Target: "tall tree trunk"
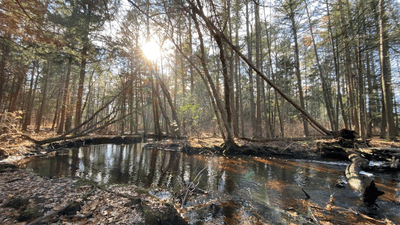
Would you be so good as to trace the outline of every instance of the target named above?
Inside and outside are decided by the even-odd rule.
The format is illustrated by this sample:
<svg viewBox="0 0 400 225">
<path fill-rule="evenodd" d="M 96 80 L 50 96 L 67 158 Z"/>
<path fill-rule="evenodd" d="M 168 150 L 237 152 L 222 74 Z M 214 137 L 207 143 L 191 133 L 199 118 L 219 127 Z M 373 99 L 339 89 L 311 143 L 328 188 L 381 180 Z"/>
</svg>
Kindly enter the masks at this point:
<svg viewBox="0 0 400 225">
<path fill-rule="evenodd" d="M 393 110 L 393 95 L 391 81 L 391 71 L 389 51 L 389 47 L 387 30 L 387 26 L 388 16 L 386 15 L 385 2 L 384 0 L 379 0 L 379 36 L 380 56 L 381 74 L 382 84 L 382 88 L 383 100 L 385 105 L 386 115 L 387 129 L 388 127 L 387 138 L 390 139 L 396 139 L 396 129 L 394 121 Z"/>
<path fill-rule="evenodd" d="M 366 135 L 368 138 L 372 137 L 373 133 L 373 116 L 372 112 L 375 112 L 377 108 L 374 100 L 373 100 L 375 97 L 373 91 L 372 76 L 370 62 L 370 53 L 368 50 L 366 53 L 366 59 L 367 69 L 366 73 L 368 89 L 368 103 L 367 122 Z"/>
<path fill-rule="evenodd" d="M 257 137 L 257 127 L 255 115 L 254 91 L 253 84 L 253 70 L 249 67 L 248 74 L 249 78 L 249 82 L 250 110 L 250 115 L 253 132 L 253 137 Z M 246 23 L 247 43 L 248 58 L 251 62 L 252 60 L 252 43 L 250 30 L 250 26 L 249 9 L 248 2 L 246 2 Z"/>
<path fill-rule="evenodd" d="M 319 58 L 319 56 L 317 48 L 315 41 L 314 35 L 311 18 L 309 13 L 307 0 L 305 0 L 307 17 L 308 19 L 310 32 L 315 56 L 318 69 L 319 76 L 321 80 L 324 99 L 328 117 L 331 125 L 331 129 L 334 130 L 338 126 L 334 124 L 338 123 L 335 120 L 334 112 L 331 95 L 332 97 L 331 91 L 329 87 L 330 86 L 327 81 L 323 73 Z"/>
<path fill-rule="evenodd" d="M 25 80 L 28 67 L 24 66 L 21 67 L 19 71 L 18 70 L 16 74 L 14 74 L 16 80 L 14 84 L 13 86 L 12 84 L 12 91 L 10 94 L 10 102 L 8 110 L 10 112 L 14 112 L 17 108 L 17 103 L 21 89 L 24 84 L 24 80 Z"/>
<path fill-rule="evenodd" d="M 38 77 L 39 77 L 38 73 L 39 69 L 38 67 L 39 65 L 38 60 L 34 60 L 32 64 L 33 64 L 32 70 L 31 75 L 32 73 L 30 87 L 29 92 L 27 98 L 27 105 L 24 117 L 24 121 L 22 127 L 22 131 L 26 131 L 28 126 L 30 125 L 31 121 L 32 114 L 34 103 L 35 94 L 38 81 Z M 35 74 L 35 69 L 36 71 L 36 77 Z"/>
<path fill-rule="evenodd" d="M 58 122 L 60 115 L 59 115 L 60 113 L 59 104 L 61 100 L 61 96 L 62 92 L 58 90 L 57 92 L 58 92 L 56 100 L 57 101 L 56 103 L 54 116 L 52 125 L 51 130 L 54 130 L 55 127 Z"/>
<path fill-rule="evenodd" d="M 47 92 L 48 80 L 50 73 L 50 62 L 47 62 L 47 65 L 46 70 L 43 75 L 43 82 L 41 104 L 39 108 L 39 110 L 37 114 L 35 131 L 37 134 L 40 130 L 40 125 L 41 127 L 45 107 L 47 99 Z"/>
<path fill-rule="evenodd" d="M 222 66 L 222 71 L 224 86 L 224 94 L 225 106 L 227 122 L 227 136 L 225 142 L 225 144 L 228 148 L 235 144 L 234 141 L 234 136 L 232 130 L 232 114 L 230 106 L 230 99 L 231 101 L 230 94 L 230 77 L 228 74 L 224 45 L 224 43 L 222 40 L 221 36 L 217 35 L 213 36 L 216 40 L 219 50 L 220 59 Z"/>
<path fill-rule="evenodd" d="M 84 83 L 86 71 L 87 58 L 87 54 L 88 48 L 86 43 L 81 51 L 81 61 L 79 79 L 78 92 L 76 102 L 75 121 L 74 127 L 78 127 L 80 125 L 82 118 L 82 114 L 83 110 L 82 105 L 83 97 Z M 80 133 L 80 129 L 75 132 Z"/>
<path fill-rule="evenodd" d="M 0 65 L 0 111 L 4 110 L 1 108 L 3 101 L 3 97 L 5 96 L 4 91 L 7 78 L 6 68 L 7 64 L 8 63 L 6 63 L 10 54 L 10 47 L 8 44 L 9 41 L 11 37 L 11 34 L 7 33 L 5 36 L 4 41 L 1 42 L 2 58 L 1 56 Z"/>
<path fill-rule="evenodd" d="M 358 37 L 358 45 L 356 58 L 357 60 L 357 65 L 358 85 L 358 91 L 359 89 L 358 97 L 359 101 L 360 129 L 360 134 L 362 139 L 365 140 L 366 136 L 366 116 L 365 111 L 366 111 L 364 95 L 364 85 L 365 87 L 364 79 L 364 75 L 362 61 L 360 38 L 362 37 Z"/>
<path fill-rule="evenodd" d="M 339 130 L 339 108 L 340 108 L 345 127 L 346 128 L 348 128 L 347 123 L 347 119 L 344 108 L 343 107 L 342 97 L 340 85 L 340 78 L 338 60 L 337 48 L 335 48 L 335 40 L 333 36 L 331 21 L 331 18 L 329 8 L 328 0 L 325 1 L 326 5 L 328 21 L 328 26 L 329 38 L 331 46 L 334 63 L 335 78 L 336 82 L 337 92 L 336 111 L 335 118 L 336 123 L 335 124 L 334 130 L 337 131 Z M 333 102 L 332 105 L 333 107 Z"/>
<path fill-rule="evenodd" d="M 169 123 L 168 121 L 168 125 L 172 127 L 173 135 L 173 136 L 178 137 L 182 136 L 181 135 L 181 124 L 179 119 L 178 114 L 175 108 L 169 91 L 165 84 L 156 71 L 154 74 L 163 92 L 165 97 L 166 97 L 171 110 L 172 116 L 173 121 L 174 119 L 174 123 Z M 176 125 L 173 124 L 177 123 L 176 124 Z"/>
<path fill-rule="evenodd" d="M 159 104 L 158 100 L 156 96 L 158 95 L 158 88 L 157 88 L 153 78 L 151 77 L 152 95 L 152 103 L 153 115 L 154 129 L 154 133 L 155 137 L 159 140 L 161 140 L 162 136 L 162 133 L 159 119 L 160 117 L 158 109 L 159 105 L 157 104 Z M 153 71 L 150 72 L 153 74 Z"/>
<path fill-rule="evenodd" d="M 210 99 L 217 119 L 218 125 L 219 130 L 220 128 L 221 136 L 226 140 L 226 136 L 224 131 L 222 127 L 227 127 L 227 121 L 226 117 L 217 88 L 212 79 L 208 69 L 207 66 L 206 60 L 206 56 L 204 44 L 202 32 L 201 30 L 195 14 L 191 14 L 192 17 L 195 24 L 195 26 L 199 36 L 200 46 L 200 50 L 201 54 L 200 58 L 204 73 L 204 76 L 199 70 L 198 72 L 207 88 L 207 92 L 209 93 Z"/>
<path fill-rule="evenodd" d="M 359 132 L 359 121 L 358 117 L 356 101 L 356 97 L 355 93 L 356 89 L 354 83 L 354 77 L 351 70 L 351 64 L 352 60 L 351 60 L 349 35 L 352 31 L 352 23 L 350 19 L 348 28 L 347 29 L 345 23 L 344 14 L 342 11 L 342 5 L 341 0 L 339 2 L 340 6 L 341 20 L 341 24 L 344 30 L 344 44 L 345 58 L 344 60 L 346 80 L 347 85 L 348 99 L 349 103 L 351 124 L 350 127 L 354 127 L 351 129 L 353 129 L 357 132 Z M 350 8 L 348 0 L 347 2 L 347 10 L 350 17 Z"/>
<path fill-rule="evenodd" d="M 236 111 L 237 107 L 235 100 L 235 91 L 234 93 L 236 83 L 234 82 L 235 77 L 234 68 L 235 62 L 234 58 L 236 54 L 234 52 L 231 48 L 229 52 L 226 48 L 226 52 L 229 65 L 229 72 L 228 70 L 229 77 L 230 95 L 229 93 L 230 99 L 230 107 L 232 115 L 232 128 L 234 136 L 235 137 L 239 136 L 236 134 L 238 133 L 236 123 L 236 119 L 238 115 L 237 110 Z M 227 11 L 228 34 L 229 39 L 232 43 L 233 41 L 233 33 L 231 13 L 231 3 L 232 2 L 229 1 L 225 2 L 225 8 L 227 8 L 226 13 Z"/>
<path fill-rule="evenodd" d="M 293 35 L 294 42 L 295 64 L 295 72 L 297 79 L 298 88 L 300 101 L 300 105 L 302 109 L 305 109 L 304 97 L 303 95 L 302 80 L 300 72 L 300 66 L 299 51 L 297 33 L 297 26 L 295 20 L 295 12 L 293 8 L 293 3 L 290 7 L 289 17 L 291 22 Z M 305 136 L 309 136 L 309 133 L 307 121 L 304 117 L 303 119 L 302 118 L 303 122 L 304 132 Z"/>
<path fill-rule="evenodd" d="M 218 36 L 220 38 L 242 58 L 247 64 L 250 67 L 257 73 L 257 75 L 261 77 L 285 99 L 292 105 L 300 112 L 301 112 L 304 117 L 312 123 L 325 134 L 330 135 L 331 131 L 328 130 L 318 123 L 315 119 L 311 117 L 309 113 L 307 112 L 300 106 L 296 103 L 288 96 L 281 90 L 267 77 L 242 53 L 237 46 L 233 45 L 225 35 L 216 27 L 204 13 L 201 9 L 196 6 L 196 4 L 191 1 L 189 1 L 193 11 L 201 17 L 206 24 L 211 33 Z"/>
<path fill-rule="evenodd" d="M 59 135 L 65 132 L 65 122 L 67 106 L 68 102 L 69 90 L 69 86 L 71 74 L 72 61 L 72 57 L 70 54 L 68 58 L 67 72 L 65 80 L 63 93 L 62 102 L 61 112 L 60 121 L 57 132 Z"/>
<path fill-rule="evenodd" d="M 236 115 L 234 121 L 234 133 L 235 137 L 239 137 L 239 121 L 243 121 L 243 109 L 240 103 L 241 103 L 242 91 L 241 85 L 240 70 L 240 60 L 238 55 L 233 52 L 232 53 L 232 57 L 234 53 L 234 60 L 235 64 L 234 71 L 234 76 L 236 92 L 237 92 L 235 96 Z M 235 44 L 238 45 L 239 43 L 239 25 L 236 21 L 235 26 Z M 235 15 L 239 16 L 239 14 L 236 10 Z M 242 137 L 243 135 L 244 131 L 241 135 Z"/>
<path fill-rule="evenodd" d="M 125 119 L 121 119 L 126 117 L 126 106 L 127 96 L 126 96 L 129 92 L 126 86 L 128 85 L 126 82 L 125 78 L 122 78 L 122 89 L 125 90 L 121 93 L 120 100 L 121 113 L 120 118 L 121 118 L 120 125 L 120 129 L 119 133 L 120 135 L 124 135 L 125 133 L 125 123 L 126 123 Z"/>
<path fill-rule="evenodd" d="M 255 1 L 255 40 L 256 62 L 256 67 L 262 71 L 261 60 L 261 48 L 260 50 L 261 35 L 259 9 L 259 1 Z M 261 84 L 260 77 L 256 75 L 256 133 L 257 137 L 261 138 L 262 136 L 262 129 L 261 102 Z"/>
</svg>

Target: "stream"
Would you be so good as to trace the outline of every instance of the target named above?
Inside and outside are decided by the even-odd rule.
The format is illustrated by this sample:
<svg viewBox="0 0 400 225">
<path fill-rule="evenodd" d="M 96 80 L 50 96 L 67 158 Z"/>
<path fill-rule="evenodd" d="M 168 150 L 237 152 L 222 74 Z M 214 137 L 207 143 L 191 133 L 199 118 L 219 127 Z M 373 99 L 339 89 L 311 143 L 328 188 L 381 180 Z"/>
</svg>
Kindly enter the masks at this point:
<svg viewBox="0 0 400 225">
<path fill-rule="evenodd" d="M 142 143 L 127 145 L 116 145 L 112 144 L 94 145 L 59 151 L 52 155 L 34 159 L 26 163 L 26 167 L 31 169 L 39 175 L 52 178 L 63 177 L 78 177 L 92 180 L 100 184 L 131 184 L 150 190 L 149 193 L 161 199 L 167 199 L 180 196 L 181 201 L 184 201 L 184 206 L 180 213 L 192 224 L 245 224 L 255 222 L 273 224 L 300 224 L 312 220 L 312 209 L 303 203 L 309 201 L 324 209 L 332 194 L 335 206 L 345 208 L 352 212 L 362 212 L 378 219 L 387 218 L 400 225 L 400 206 L 383 198 L 400 201 L 400 175 L 380 174 L 375 175 L 375 180 L 377 187 L 386 193 L 377 202 L 379 208 L 371 212 L 365 207 L 360 199 L 360 194 L 352 190 L 347 183 L 344 172 L 348 162 L 338 161 L 290 160 L 271 158 L 249 157 L 232 157 L 193 155 L 187 155 L 181 152 L 144 148 Z M 193 193 L 181 191 L 193 182 L 198 189 Z M 303 189 L 311 198 L 307 200 Z M 347 221 L 342 217 L 339 221 Z"/>
</svg>

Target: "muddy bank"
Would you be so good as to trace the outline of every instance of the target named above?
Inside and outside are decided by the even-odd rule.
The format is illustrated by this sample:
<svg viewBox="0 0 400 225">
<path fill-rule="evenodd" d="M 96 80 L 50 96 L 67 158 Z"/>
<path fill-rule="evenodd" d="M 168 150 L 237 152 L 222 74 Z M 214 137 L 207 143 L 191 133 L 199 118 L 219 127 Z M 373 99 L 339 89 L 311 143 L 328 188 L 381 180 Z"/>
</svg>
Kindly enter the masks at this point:
<svg viewBox="0 0 400 225">
<path fill-rule="evenodd" d="M 114 185 L 106 186 L 99 186 L 89 181 L 78 179 L 65 178 L 53 179 L 41 177 L 29 171 L 17 169 L 11 165 L 9 168 L 3 168 L 0 174 L 0 224 L 39 224 L 62 223 L 87 224 L 186 224 L 173 207 L 171 202 L 163 202 L 149 195 L 147 190 L 138 189 L 135 185 L 118 186 Z"/>
<path fill-rule="evenodd" d="M 143 141 L 141 136 L 99 136 L 97 137 L 88 137 L 80 138 L 73 140 L 69 141 L 57 142 L 48 144 L 46 147 L 49 151 L 50 149 L 57 150 L 63 148 L 73 148 L 96 144 L 131 144 Z"/>
</svg>

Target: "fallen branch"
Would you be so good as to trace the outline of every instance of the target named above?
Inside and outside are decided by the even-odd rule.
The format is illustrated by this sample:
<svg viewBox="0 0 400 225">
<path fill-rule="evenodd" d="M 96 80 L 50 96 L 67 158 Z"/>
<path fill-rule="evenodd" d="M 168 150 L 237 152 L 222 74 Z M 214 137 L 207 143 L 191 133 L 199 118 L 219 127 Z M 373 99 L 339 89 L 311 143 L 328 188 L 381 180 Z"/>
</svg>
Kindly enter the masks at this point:
<svg viewBox="0 0 400 225">
<path fill-rule="evenodd" d="M 64 211 L 74 203 L 76 201 L 71 201 L 59 209 L 59 210 L 51 212 L 45 215 L 38 218 L 32 222 L 27 225 L 32 225 L 39 224 L 41 221 L 58 214 Z M 87 193 L 81 197 L 83 200 L 84 201 L 95 191 L 97 187 L 96 185 L 92 185 L 92 190 Z"/>
</svg>

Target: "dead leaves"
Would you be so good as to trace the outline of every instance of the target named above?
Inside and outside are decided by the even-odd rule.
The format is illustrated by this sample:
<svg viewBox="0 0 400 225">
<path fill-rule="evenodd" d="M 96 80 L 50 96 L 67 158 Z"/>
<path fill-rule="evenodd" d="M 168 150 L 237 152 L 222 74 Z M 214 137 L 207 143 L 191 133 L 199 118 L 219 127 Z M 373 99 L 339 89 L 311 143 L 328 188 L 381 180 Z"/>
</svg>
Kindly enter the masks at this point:
<svg viewBox="0 0 400 225">
<path fill-rule="evenodd" d="M 138 205 L 143 203 L 133 202 L 130 198 L 136 198 L 140 195 L 135 192 L 135 186 L 119 187 L 115 186 L 109 187 L 106 191 L 95 187 L 95 191 L 93 191 L 93 185 L 82 185 L 77 187 L 77 181 L 69 178 L 51 179 L 36 176 L 35 174 L 25 171 L 17 170 L 19 171 L 0 173 L 0 224 L 18 224 L 17 218 L 22 214 L 21 210 L 3 206 L 13 198 L 29 199 L 26 209 L 39 209 L 44 215 L 42 222 L 51 223 L 59 221 L 63 224 L 129 224 L 144 223 L 144 218 Z M 73 215 L 60 215 L 61 213 L 56 211 L 62 210 L 67 206 L 72 202 L 80 205 L 80 210 Z M 8 180 L 19 179 L 14 182 L 7 183 Z M 117 193 L 122 193 L 128 197 L 123 197 Z M 91 195 L 87 196 L 84 195 L 92 191 Z M 25 224 L 30 221 L 26 221 L 19 224 Z M 152 204 L 149 200 L 146 204 Z M 48 217 L 45 215 L 54 214 Z M 30 219 L 32 221 L 38 217 Z"/>
</svg>

